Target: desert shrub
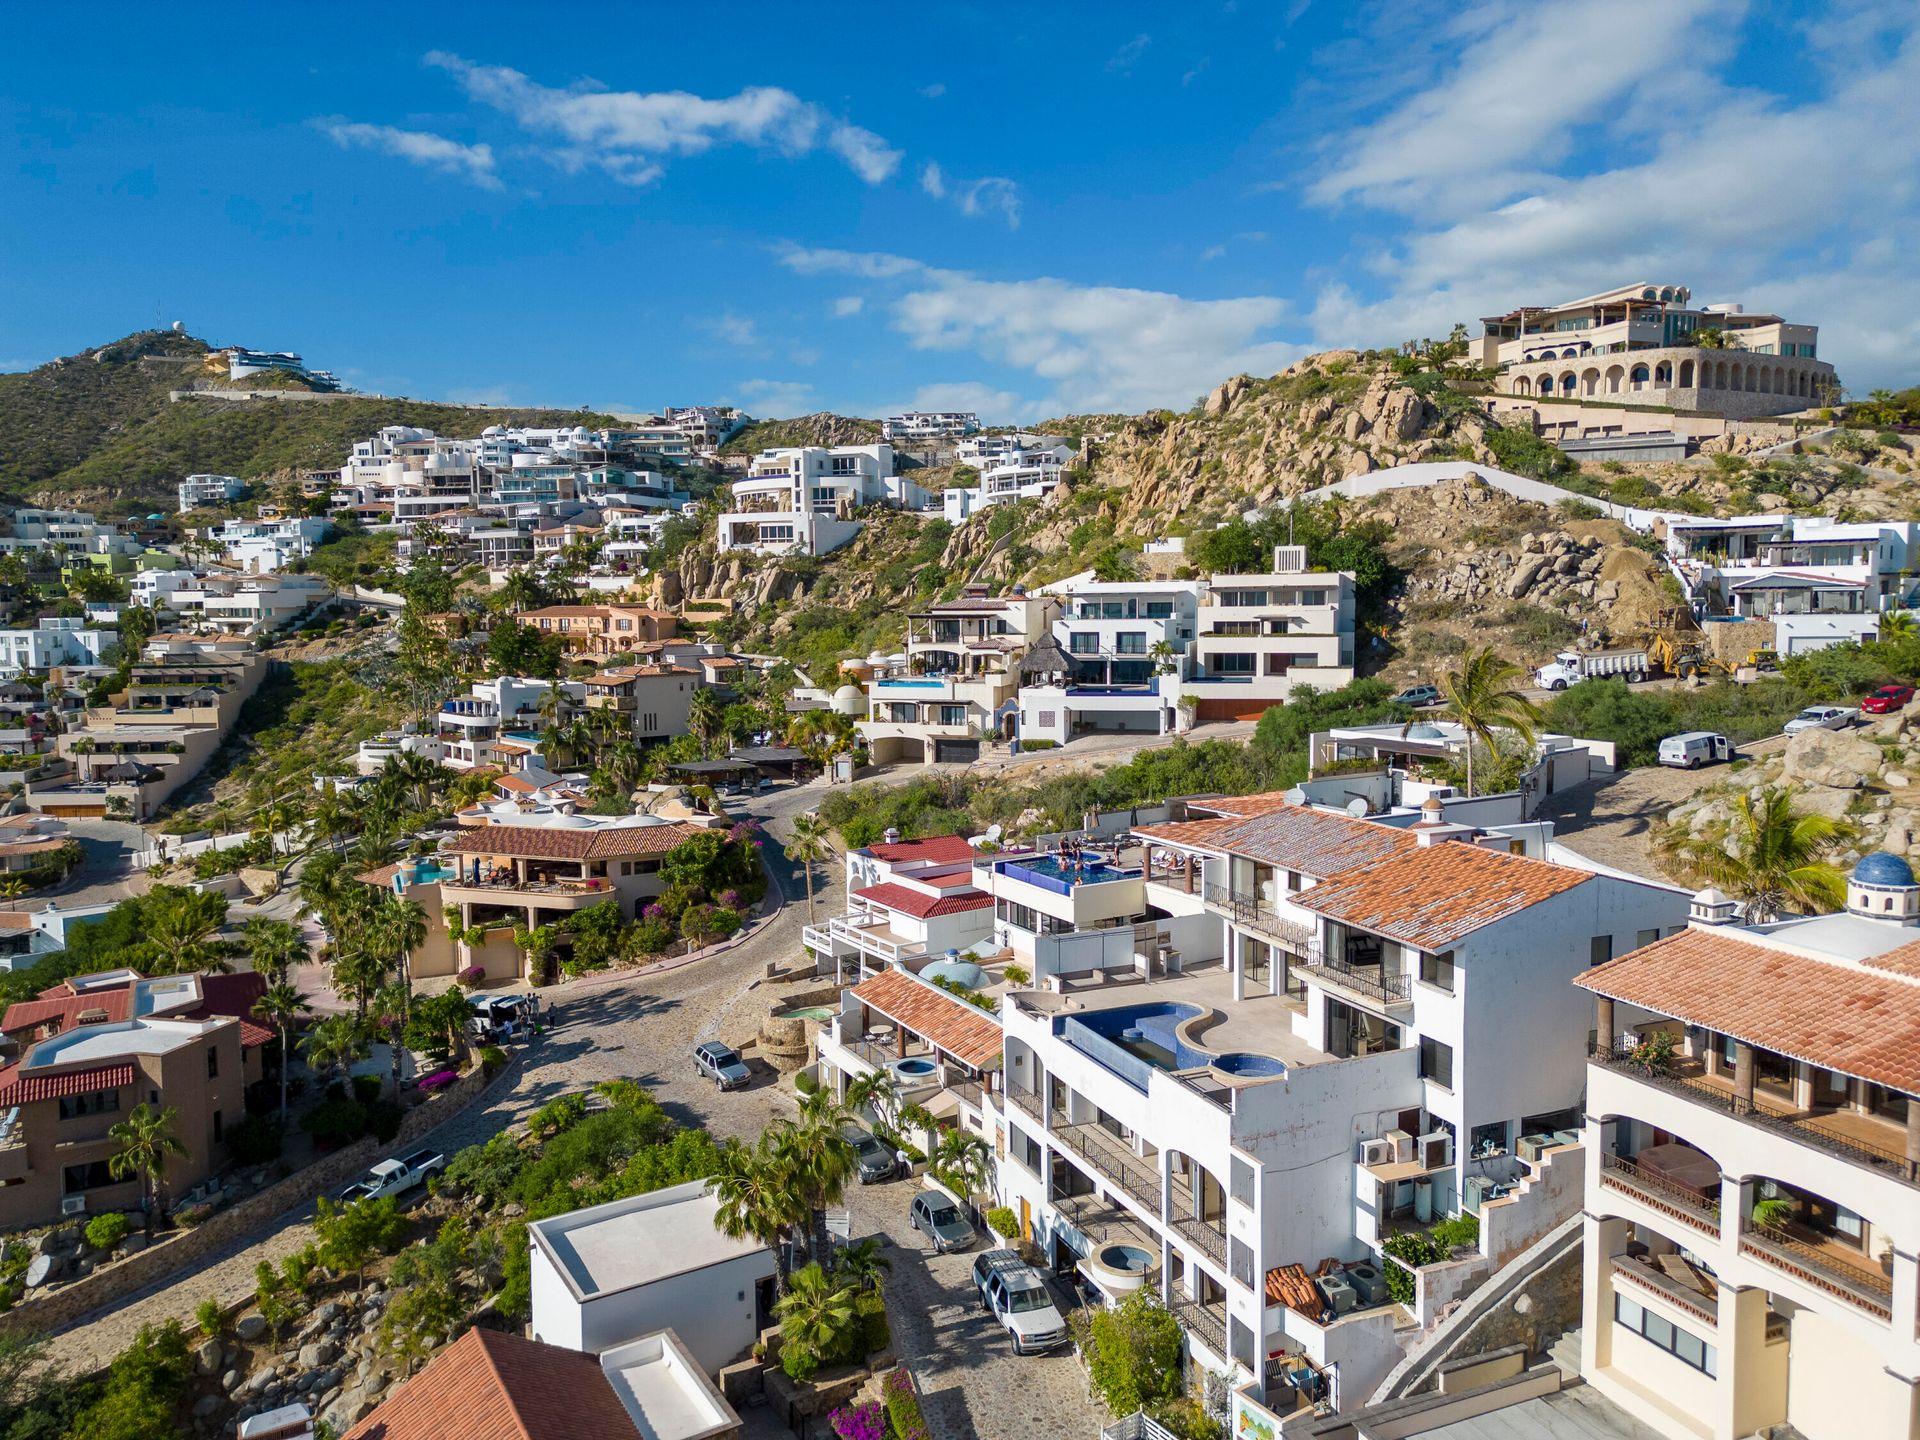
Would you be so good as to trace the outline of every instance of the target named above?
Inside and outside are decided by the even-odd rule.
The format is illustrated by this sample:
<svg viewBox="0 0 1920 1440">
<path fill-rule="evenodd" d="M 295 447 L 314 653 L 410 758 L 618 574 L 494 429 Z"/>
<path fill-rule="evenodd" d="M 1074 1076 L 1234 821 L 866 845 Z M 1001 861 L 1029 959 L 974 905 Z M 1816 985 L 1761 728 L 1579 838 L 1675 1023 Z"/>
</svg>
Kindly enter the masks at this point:
<svg viewBox="0 0 1920 1440">
<path fill-rule="evenodd" d="M 85 1228 L 86 1243 L 94 1249 L 104 1251 L 113 1250 L 129 1233 L 130 1223 L 124 1213 L 113 1211 L 96 1216 L 88 1222 Z"/>
<path fill-rule="evenodd" d="M 233 1159 L 240 1165 L 258 1165 L 279 1158 L 283 1148 L 283 1129 L 277 1116 L 246 1116 L 227 1130 L 227 1143 Z"/>
<path fill-rule="evenodd" d="M 997 1206 L 988 1210 L 985 1217 L 987 1225 L 997 1234 L 1006 1239 L 1010 1239 L 1017 1235 L 1019 1227 L 1016 1215 L 1009 1207 Z"/>
</svg>

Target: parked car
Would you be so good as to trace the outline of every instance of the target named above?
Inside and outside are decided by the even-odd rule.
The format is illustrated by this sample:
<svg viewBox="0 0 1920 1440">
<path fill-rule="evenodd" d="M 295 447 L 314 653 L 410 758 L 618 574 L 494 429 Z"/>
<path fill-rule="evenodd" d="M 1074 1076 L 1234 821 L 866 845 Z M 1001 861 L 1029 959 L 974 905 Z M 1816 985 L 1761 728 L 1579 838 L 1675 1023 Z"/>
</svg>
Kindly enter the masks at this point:
<svg viewBox="0 0 1920 1440">
<path fill-rule="evenodd" d="M 361 1200 L 399 1194 L 425 1183 L 428 1178 L 445 1170 L 447 1162 L 444 1154 L 428 1149 L 423 1149 L 401 1158 L 384 1160 L 373 1165 L 366 1174 L 340 1192 L 337 1198 L 341 1204 L 351 1204 Z"/>
<path fill-rule="evenodd" d="M 1444 697 L 1436 686 L 1429 684 L 1421 684 L 1410 687 L 1392 697 L 1393 703 L 1415 707 L 1433 706 L 1444 702 Z"/>
<path fill-rule="evenodd" d="M 1009 1334 L 1014 1353 L 1022 1355 L 1042 1353 L 1064 1343 L 1068 1337 L 1067 1326 L 1042 1275 L 1010 1249 L 993 1249 L 976 1258 L 973 1268 L 974 1281 L 983 1305 Z"/>
<path fill-rule="evenodd" d="M 1809 729 L 1820 728 L 1832 730 L 1842 730 L 1853 724 L 1856 718 L 1856 712 L 1848 707 L 1825 705 L 1808 707 L 1786 723 L 1782 732 L 1791 735 Z"/>
<path fill-rule="evenodd" d="M 720 1042 L 704 1042 L 695 1047 L 694 1056 L 697 1072 L 714 1081 L 722 1091 L 748 1086 L 751 1078 L 749 1069 L 734 1050 Z"/>
<path fill-rule="evenodd" d="M 894 1150 L 872 1133 L 857 1127 L 850 1127 L 843 1133 L 852 1145 L 856 1154 L 859 1179 L 862 1184 L 878 1183 L 893 1179 L 899 1172 L 899 1160 Z"/>
<path fill-rule="evenodd" d="M 530 995 L 475 995 L 469 997 L 469 1006 L 473 1013 L 469 1026 L 470 1033 L 481 1043 L 489 1044 L 526 1036 L 538 1014 L 539 1004 L 537 997 Z"/>
<path fill-rule="evenodd" d="M 1885 714 L 1903 710 L 1916 696 L 1915 686 L 1903 684 L 1889 684 L 1876 689 L 1863 700 L 1861 707 L 1863 712 L 1871 714 Z"/>
<path fill-rule="evenodd" d="M 1691 769 L 1707 764 L 1733 759 L 1733 748 L 1725 735 L 1711 732 L 1689 732 L 1663 739 L 1659 745 L 1658 762 L 1662 765 Z"/>
<path fill-rule="evenodd" d="M 923 1190 L 915 1196 L 910 1206 L 909 1219 L 913 1229 L 927 1236 L 937 1253 L 957 1252 L 969 1248 L 976 1240 L 976 1233 L 961 1204 L 951 1193 L 942 1188 L 934 1187 Z"/>
</svg>

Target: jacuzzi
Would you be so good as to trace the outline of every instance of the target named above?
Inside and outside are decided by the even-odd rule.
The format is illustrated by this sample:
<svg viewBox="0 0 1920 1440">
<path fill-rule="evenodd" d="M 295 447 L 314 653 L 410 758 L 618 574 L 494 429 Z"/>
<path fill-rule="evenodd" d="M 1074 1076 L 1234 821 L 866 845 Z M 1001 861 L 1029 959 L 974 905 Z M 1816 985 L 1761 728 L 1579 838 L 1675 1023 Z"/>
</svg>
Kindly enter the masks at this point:
<svg viewBox="0 0 1920 1440">
<path fill-rule="evenodd" d="M 931 1083 L 938 1077 L 938 1064 L 933 1058 L 922 1056 L 910 1056 L 889 1062 L 887 1068 L 897 1081 L 909 1085 Z"/>
<path fill-rule="evenodd" d="M 1287 1075 L 1287 1067 L 1282 1061 L 1267 1055 L 1245 1052 L 1229 1052 L 1213 1056 L 1210 1061 L 1211 1068 L 1224 1075 L 1239 1078 L 1278 1078 Z"/>
<path fill-rule="evenodd" d="M 1095 1247 L 1090 1255 L 1080 1260 L 1077 1267 L 1080 1276 L 1093 1284 L 1113 1302 L 1158 1280 L 1159 1256 L 1144 1247 L 1121 1243 L 1110 1243 Z"/>
</svg>

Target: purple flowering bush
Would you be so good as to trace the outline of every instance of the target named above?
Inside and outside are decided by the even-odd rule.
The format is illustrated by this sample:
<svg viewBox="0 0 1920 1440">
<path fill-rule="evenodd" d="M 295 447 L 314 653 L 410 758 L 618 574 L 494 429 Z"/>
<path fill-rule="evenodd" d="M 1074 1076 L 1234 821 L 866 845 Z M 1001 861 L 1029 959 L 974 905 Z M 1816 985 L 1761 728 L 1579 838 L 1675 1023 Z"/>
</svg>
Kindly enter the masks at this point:
<svg viewBox="0 0 1920 1440">
<path fill-rule="evenodd" d="M 831 1411 L 829 1421 L 835 1435 L 842 1440 L 885 1440 L 886 1422 L 882 1407 L 877 1403 L 851 1407 L 845 1407 Z"/>
</svg>

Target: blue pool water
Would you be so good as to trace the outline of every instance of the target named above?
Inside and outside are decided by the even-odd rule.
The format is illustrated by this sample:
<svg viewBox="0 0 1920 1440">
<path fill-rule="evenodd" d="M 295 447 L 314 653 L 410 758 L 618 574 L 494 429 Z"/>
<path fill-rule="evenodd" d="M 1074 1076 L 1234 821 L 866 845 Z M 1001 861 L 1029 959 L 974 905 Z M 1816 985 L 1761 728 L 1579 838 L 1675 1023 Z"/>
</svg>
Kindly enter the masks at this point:
<svg viewBox="0 0 1920 1440">
<path fill-rule="evenodd" d="M 1141 1090 L 1147 1089 L 1146 1070 L 1174 1071 L 1210 1067 L 1223 1074 L 1243 1078 L 1276 1078 L 1286 1075 L 1286 1064 L 1272 1057 L 1245 1052 L 1212 1053 L 1185 1042 L 1178 1033 L 1182 1024 L 1204 1013 L 1203 1007 L 1175 1002 L 1160 1002 L 1100 1010 L 1063 1019 L 1060 1032 L 1066 1041 Z"/>
<path fill-rule="evenodd" d="M 1095 859 L 1077 865 L 1063 864 L 1056 854 L 1039 854 L 1000 862 L 1000 870 L 1011 878 L 1022 880 L 1057 894 L 1068 895 L 1075 886 L 1139 877 L 1144 873 L 1137 869 L 1124 869 Z"/>
</svg>

